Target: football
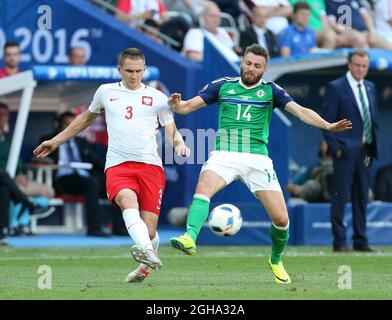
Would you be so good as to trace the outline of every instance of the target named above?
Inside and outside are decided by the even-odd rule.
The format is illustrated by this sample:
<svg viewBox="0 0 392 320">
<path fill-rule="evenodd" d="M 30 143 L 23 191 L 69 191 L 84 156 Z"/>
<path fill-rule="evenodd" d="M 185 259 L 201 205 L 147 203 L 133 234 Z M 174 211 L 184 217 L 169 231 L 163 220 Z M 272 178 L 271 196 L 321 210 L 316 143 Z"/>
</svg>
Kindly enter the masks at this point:
<svg viewBox="0 0 392 320">
<path fill-rule="evenodd" d="M 219 236 L 225 237 L 233 235 L 237 233 L 240 229 L 242 225 L 242 218 L 240 210 L 235 206 L 231 204 L 223 204 L 214 208 L 210 213 L 208 224 L 212 232 Z"/>
</svg>

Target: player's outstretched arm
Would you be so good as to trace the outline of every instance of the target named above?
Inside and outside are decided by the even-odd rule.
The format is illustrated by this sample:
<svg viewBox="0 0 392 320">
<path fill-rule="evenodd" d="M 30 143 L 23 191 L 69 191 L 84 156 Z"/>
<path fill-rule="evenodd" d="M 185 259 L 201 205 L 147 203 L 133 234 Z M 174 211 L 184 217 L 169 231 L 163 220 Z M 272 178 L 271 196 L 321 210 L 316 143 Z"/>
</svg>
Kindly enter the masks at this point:
<svg viewBox="0 0 392 320">
<path fill-rule="evenodd" d="M 34 156 L 38 158 L 43 158 L 49 155 L 55 150 L 63 143 L 78 134 L 86 128 L 97 118 L 99 114 L 90 112 L 91 111 L 87 110 L 85 112 L 78 116 L 72 121 L 70 125 L 54 137 L 41 143 L 33 152 Z"/>
<path fill-rule="evenodd" d="M 165 126 L 165 135 L 168 140 L 169 143 L 173 148 L 178 156 L 184 156 L 189 157 L 191 153 L 191 151 L 186 145 L 181 134 L 179 132 L 174 122 L 171 123 Z"/>
<path fill-rule="evenodd" d="M 285 109 L 286 110 L 298 118 L 302 121 L 310 125 L 326 130 L 333 132 L 339 132 L 352 129 L 352 124 L 350 120 L 345 119 L 332 123 L 326 121 L 319 115 L 314 111 L 308 108 L 303 107 L 295 102 L 293 101 L 286 104 Z"/>
<path fill-rule="evenodd" d="M 204 101 L 200 96 L 196 96 L 192 99 L 183 101 L 181 98 L 181 94 L 179 93 L 172 93 L 168 100 L 168 104 L 172 109 L 176 113 L 184 115 L 192 112 L 198 109 L 207 105 Z"/>
</svg>

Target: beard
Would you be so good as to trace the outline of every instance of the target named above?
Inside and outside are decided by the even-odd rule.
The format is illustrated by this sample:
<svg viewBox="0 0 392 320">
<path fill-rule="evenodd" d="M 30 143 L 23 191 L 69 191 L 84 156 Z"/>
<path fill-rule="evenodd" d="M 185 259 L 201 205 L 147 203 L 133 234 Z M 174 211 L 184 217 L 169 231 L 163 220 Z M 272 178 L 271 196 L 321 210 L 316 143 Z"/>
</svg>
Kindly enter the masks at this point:
<svg viewBox="0 0 392 320">
<path fill-rule="evenodd" d="M 251 86 L 259 82 L 263 75 L 263 73 L 259 74 L 261 75 L 256 75 L 253 73 L 247 72 L 246 73 L 242 67 L 241 67 L 240 71 L 241 79 L 244 84 L 248 86 Z"/>
</svg>

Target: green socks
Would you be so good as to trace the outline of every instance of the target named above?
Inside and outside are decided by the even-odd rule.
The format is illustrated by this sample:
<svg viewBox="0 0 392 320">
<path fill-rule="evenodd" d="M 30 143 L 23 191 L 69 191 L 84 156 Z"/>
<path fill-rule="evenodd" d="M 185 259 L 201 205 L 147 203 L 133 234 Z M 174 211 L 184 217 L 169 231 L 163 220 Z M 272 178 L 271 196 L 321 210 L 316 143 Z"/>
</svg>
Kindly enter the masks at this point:
<svg viewBox="0 0 392 320">
<path fill-rule="evenodd" d="M 198 235 L 203 224 L 207 219 L 209 214 L 209 210 L 210 200 L 205 195 L 195 194 L 192 202 L 190 206 L 188 211 L 187 224 L 187 232 L 195 242 Z"/>
<path fill-rule="evenodd" d="M 272 222 L 271 224 L 270 231 L 270 235 L 272 242 L 272 246 L 271 263 L 273 264 L 277 264 L 281 261 L 281 257 L 286 246 L 289 238 L 289 223 L 286 227 L 280 228 L 282 227 L 276 227 Z"/>
</svg>

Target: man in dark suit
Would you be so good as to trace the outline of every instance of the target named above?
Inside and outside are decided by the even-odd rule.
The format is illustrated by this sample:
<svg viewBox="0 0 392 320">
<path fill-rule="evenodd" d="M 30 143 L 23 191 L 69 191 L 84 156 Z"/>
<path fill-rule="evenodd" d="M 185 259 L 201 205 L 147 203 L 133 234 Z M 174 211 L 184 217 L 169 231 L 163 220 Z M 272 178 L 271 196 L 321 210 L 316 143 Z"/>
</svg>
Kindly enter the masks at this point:
<svg viewBox="0 0 392 320">
<path fill-rule="evenodd" d="M 358 50 L 350 53 L 348 59 L 348 71 L 346 75 L 333 81 L 328 84 L 323 107 L 325 119 L 330 122 L 336 119 L 346 118 L 352 121 L 352 130 L 339 133 L 323 132 L 329 147 L 329 151 L 333 159 L 334 177 L 334 190 L 331 202 L 331 217 L 333 237 L 333 248 L 335 252 L 349 251 L 346 242 L 346 229 L 343 223 L 344 212 L 347 200 L 351 197 L 353 220 L 353 250 L 370 252 L 374 250 L 369 246 L 366 234 L 366 210 L 368 199 L 368 190 L 370 182 L 370 167 L 372 160 L 377 157 L 377 107 L 375 87 L 373 83 L 364 79 L 368 73 L 369 63 L 369 55 L 364 51 Z"/>
<path fill-rule="evenodd" d="M 252 44 L 256 43 L 268 50 L 269 54 L 273 57 L 278 55 L 278 50 L 276 44 L 276 40 L 275 36 L 272 31 L 266 28 L 266 23 L 268 16 L 268 8 L 259 6 L 254 6 L 252 9 L 252 25 L 240 34 L 240 46 L 244 53 L 246 48 Z"/>
<path fill-rule="evenodd" d="M 59 168 L 54 174 L 54 187 L 57 194 L 83 195 L 85 198 L 85 206 L 87 225 L 87 235 L 92 236 L 108 236 L 102 229 L 102 219 L 100 215 L 98 202 L 100 195 L 100 187 L 105 185 L 103 180 L 104 162 L 98 157 L 89 144 L 87 140 L 81 137 L 75 137 L 68 142 L 62 145 L 49 156 L 54 162 L 59 164 Z M 59 132 L 66 128 L 77 116 L 72 112 L 68 111 L 59 115 L 57 119 L 58 130 L 47 136 L 42 137 L 41 141 L 49 140 Z M 88 163 L 92 164 L 92 171 L 80 167 L 78 168 L 66 165 L 72 162 L 77 163 Z"/>
</svg>

